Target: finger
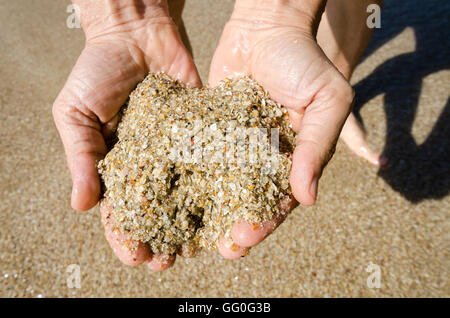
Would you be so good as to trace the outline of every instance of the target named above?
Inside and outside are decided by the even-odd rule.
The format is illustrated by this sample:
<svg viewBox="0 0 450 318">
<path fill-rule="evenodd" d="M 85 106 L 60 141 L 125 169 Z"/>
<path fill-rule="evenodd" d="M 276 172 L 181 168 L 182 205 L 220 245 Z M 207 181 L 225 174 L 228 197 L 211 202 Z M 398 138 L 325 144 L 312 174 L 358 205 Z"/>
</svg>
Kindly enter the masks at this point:
<svg viewBox="0 0 450 318">
<path fill-rule="evenodd" d="M 72 196 L 72 207 L 77 210 L 86 210 L 93 207 L 98 201 L 100 193 L 100 183 L 97 171 L 97 163 L 105 154 L 107 150 L 102 132 L 102 123 L 114 122 L 114 117 L 127 98 L 132 88 L 142 79 L 143 75 L 135 63 L 131 62 L 129 56 L 121 51 L 113 52 L 108 51 L 100 45 L 91 44 L 84 49 L 69 77 L 53 106 L 53 114 L 55 122 L 63 143 L 69 168 L 71 172 L 73 185 Z"/>
<path fill-rule="evenodd" d="M 234 243 L 230 240 L 224 237 L 222 237 L 219 241 L 217 245 L 218 249 L 218 251 L 224 258 L 233 260 L 238 259 L 248 254 L 249 250 L 250 249 L 246 247 L 242 247 Z"/>
<path fill-rule="evenodd" d="M 137 241 L 131 239 L 128 235 L 121 233 L 118 229 L 114 227 L 111 221 L 111 216 L 110 209 L 104 201 L 103 201 L 100 207 L 102 219 L 102 223 L 104 224 L 106 238 L 110 246 L 120 261 L 126 265 L 133 266 L 139 265 L 151 258 L 150 248 L 147 244 Z"/>
<path fill-rule="evenodd" d="M 173 266 L 174 263 L 176 258 L 176 255 L 168 255 L 156 254 L 151 257 L 151 258 L 147 260 L 146 264 L 151 270 L 159 272 L 159 271 L 163 271 Z"/>
<path fill-rule="evenodd" d="M 233 241 L 240 246 L 247 247 L 252 247 L 260 243 L 266 237 L 276 229 L 280 223 L 281 224 L 285 217 L 280 217 L 278 216 L 268 221 L 263 222 L 259 224 L 253 224 L 245 222 L 238 222 L 234 224 L 231 233 Z"/>
<path fill-rule="evenodd" d="M 98 122 L 88 115 L 83 113 L 76 107 L 57 102 L 53 109 L 53 113 L 57 127 L 64 145 L 68 164 L 72 178 L 72 189 L 71 204 L 74 209 L 82 211 L 87 210 L 95 206 L 99 199 L 100 193 L 100 183 L 97 168 L 98 161 L 102 159 L 107 149 Z"/>
<path fill-rule="evenodd" d="M 258 244 L 262 241 L 276 229 L 286 218 L 290 211 L 296 207 L 299 203 L 292 197 L 288 197 L 279 204 L 280 213 L 275 216 L 271 220 L 263 222 L 258 224 L 254 224 L 246 222 L 238 222 L 233 225 L 231 233 L 232 239 L 234 243 L 240 246 L 245 247 L 252 247 Z"/>
<path fill-rule="evenodd" d="M 173 78 L 177 79 L 191 87 L 201 87 L 202 83 L 196 67 L 190 54 L 183 44 L 181 37 L 175 24 L 171 24 L 167 29 L 164 37 L 156 37 L 152 47 L 157 47 L 159 52 L 168 52 L 169 54 L 158 55 L 155 57 L 151 50 L 145 54 L 148 54 L 148 58 L 151 62 L 149 72 L 158 72 L 163 71 Z"/>
<path fill-rule="evenodd" d="M 183 47 L 180 51 L 181 53 L 178 54 L 175 59 L 170 65 L 170 67 L 167 73 L 170 76 L 179 80 L 188 86 L 193 87 L 201 87 L 202 83 L 197 70 L 191 56 L 187 50 Z M 183 45 L 180 42 L 179 45 Z"/>
<path fill-rule="evenodd" d="M 242 47 L 236 47 L 236 43 L 242 43 L 242 30 L 235 32 L 234 26 L 227 24 L 219 41 L 219 43 L 213 56 L 210 67 L 208 82 L 211 87 L 213 87 L 226 78 L 235 78 L 250 74 L 250 70 L 248 69 L 247 64 L 250 58 L 250 50 L 246 49 L 242 50 Z"/>
<path fill-rule="evenodd" d="M 302 119 L 301 128 L 297 136 L 297 145 L 294 151 L 290 180 L 291 187 L 295 199 L 304 205 L 313 205 L 317 196 L 318 182 L 323 169 L 333 154 L 336 142 L 346 118 L 349 113 L 354 94 L 352 88 L 344 78 L 340 76 L 335 76 L 333 80 L 316 94 L 310 105 L 307 106 Z"/>
<path fill-rule="evenodd" d="M 192 59 L 192 58 L 188 52 L 184 47 L 183 52 L 181 57 L 177 58 L 171 66 L 168 72 L 168 75 L 179 80 L 183 83 L 190 87 L 202 87 L 202 83 L 200 77 Z"/>
<path fill-rule="evenodd" d="M 103 135 L 105 140 L 107 140 L 111 139 L 114 135 L 115 131 L 116 131 L 120 116 L 118 115 L 120 114 L 116 114 L 112 119 L 102 125 L 101 129 L 102 135 Z"/>
<path fill-rule="evenodd" d="M 387 157 L 381 155 L 370 147 L 367 141 L 365 133 L 353 113 L 351 113 L 347 119 L 344 125 L 340 136 L 352 152 L 374 165 L 381 166 L 387 164 Z"/>
</svg>

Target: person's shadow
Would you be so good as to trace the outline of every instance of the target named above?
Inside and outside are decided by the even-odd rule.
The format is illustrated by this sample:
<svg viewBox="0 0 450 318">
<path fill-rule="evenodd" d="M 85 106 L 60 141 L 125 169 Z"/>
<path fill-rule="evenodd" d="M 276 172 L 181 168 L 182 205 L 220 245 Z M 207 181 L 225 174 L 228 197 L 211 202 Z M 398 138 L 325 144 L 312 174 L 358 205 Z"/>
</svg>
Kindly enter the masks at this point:
<svg viewBox="0 0 450 318">
<path fill-rule="evenodd" d="M 450 11 L 450 2 L 443 0 L 414 0 L 404 1 L 386 0 L 382 9 L 381 29 L 376 30 L 364 57 L 366 57 L 408 27 L 413 28 L 416 39 L 416 50 L 410 53 L 402 54 L 391 59 L 376 68 L 374 72 L 354 86 L 356 93 L 355 115 L 360 119 L 359 112 L 366 102 L 378 95 L 384 93 L 384 106 L 387 123 L 387 135 L 383 153 L 389 158 L 389 163 L 377 173 L 395 190 L 402 194 L 408 200 L 416 203 L 424 199 L 441 199 L 450 192 L 450 104 L 448 95 L 443 97 L 446 104 L 430 134 L 422 144 L 417 144 L 411 132 L 421 92 L 422 81 L 426 76 L 442 70 L 448 70 L 450 65 L 449 21 Z"/>
</svg>

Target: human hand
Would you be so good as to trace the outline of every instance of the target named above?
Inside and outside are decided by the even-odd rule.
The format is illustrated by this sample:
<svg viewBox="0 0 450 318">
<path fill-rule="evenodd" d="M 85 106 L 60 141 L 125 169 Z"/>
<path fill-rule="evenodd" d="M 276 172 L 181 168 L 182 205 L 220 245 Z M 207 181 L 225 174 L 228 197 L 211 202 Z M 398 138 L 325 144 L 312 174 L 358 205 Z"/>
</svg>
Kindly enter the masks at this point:
<svg viewBox="0 0 450 318">
<path fill-rule="evenodd" d="M 250 75 L 268 91 L 272 98 L 286 107 L 294 130 L 297 134 L 297 145 L 293 154 L 290 183 L 294 198 L 303 205 L 311 205 L 315 202 L 319 179 L 324 167 L 332 156 L 337 138 L 350 111 L 354 95 L 351 87 L 345 78 L 330 62 L 316 42 L 314 35 L 324 2 L 320 1 L 299 2 L 295 1 L 267 1 L 259 0 L 243 1 L 237 0 L 234 11 L 224 30 L 211 64 L 209 82 L 213 86 L 219 81 L 227 77 Z M 281 209 L 284 213 L 274 219 L 258 225 L 241 222 L 234 225 L 231 232 L 233 244 L 228 244 L 223 238 L 219 245 L 219 251 L 224 257 L 234 259 L 246 254 L 249 248 L 259 243 L 283 221 L 287 213 L 296 206 L 295 199 L 281 203 Z"/>
<path fill-rule="evenodd" d="M 137 2 L 129 0 L 123 1 L 102 0 L 94 2 L 87 0 L 73 1 L 80 9 L 82 25 L 86 36 L 86 44 L 64 87 L 58 96 L 53 106 L 53 116 L 63 143 L 73 183 L 71 202 L 73 208 L 77 210 L 88 210 L 97 204 L 101 193 L 100 181 L 97 171 L 97 163 L 107 152 L 106 140 L 113 134 L 118 121 L 118 112 L 136 85 L 150 72 L 164 71 L 169 75 L 191 86 L 200 86 L 201 82 L 191 57 L 183 45 L 176 26 L 169 15 L 166 1 L 146 0 Z M 173 263 L 174 258 L 164 261 L 158 256 L 151 256 L 148 245 L 130 240 L 126 235 L 113 230 L 107 219 L 108 209 L 105 203 L 101 207 L 107 239 L 120 260 L 126 264 L 137 265 L 143 262 L 148 262 L 150 268 L 157 270 L 165 269 Z"/>
</svg>

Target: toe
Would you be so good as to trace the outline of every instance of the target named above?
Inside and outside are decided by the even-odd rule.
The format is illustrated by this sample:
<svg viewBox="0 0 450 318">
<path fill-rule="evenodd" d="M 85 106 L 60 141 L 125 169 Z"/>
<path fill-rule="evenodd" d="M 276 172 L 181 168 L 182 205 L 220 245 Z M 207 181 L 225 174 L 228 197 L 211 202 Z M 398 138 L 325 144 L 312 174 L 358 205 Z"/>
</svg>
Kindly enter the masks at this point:
<svg viewBox="0 0 450 318">
<path fill-rule="evenodd" d="M 345 123 L 340 136 L 352 152 L 374 165 L 381 166 L 387 163 L 387 158 L 384 156 L 380 156 L 380 154 L 372 149 L 369 144 L 366 138 L 366 135 L 364 131 L 354 115 L 350 114 Z"/>
</svg>

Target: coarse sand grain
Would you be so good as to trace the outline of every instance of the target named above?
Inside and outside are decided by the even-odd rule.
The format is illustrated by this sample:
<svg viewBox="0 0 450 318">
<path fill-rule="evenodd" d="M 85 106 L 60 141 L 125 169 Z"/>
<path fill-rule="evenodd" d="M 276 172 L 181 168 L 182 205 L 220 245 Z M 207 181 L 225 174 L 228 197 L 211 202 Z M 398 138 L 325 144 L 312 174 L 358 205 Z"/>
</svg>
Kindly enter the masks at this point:
<svg viewBox="0 0 450 318">
<path fill-rule="evenodd" d="M 214 249 L 219 238 L 223 236 L 228 237 L 233 223 L 237 221 L 261 222 L 269 219 L 280 213 L 279 203 L 290 198 L 290 189 L 288 179 L 291 163 L 290 156 L 295 143 L 295 135 L 290 126 L 286 109 L 272 100 L 258 84 L 248 77 L 222 81 L 216 87 L 190 88 L 162 73 L 148 75 L 131 94 L 127 105 L 123 107 L 117 131 L 117 141 L 111 150 L 99 164 L 99 169 L 105 188 L 104 196 L 110 208 L 113 224 L 136 240 L 148 242 L 153 253 L 166 254 L 180 253 L 180 248 L 191 255 L 200 247 Z"/>
</svg>

